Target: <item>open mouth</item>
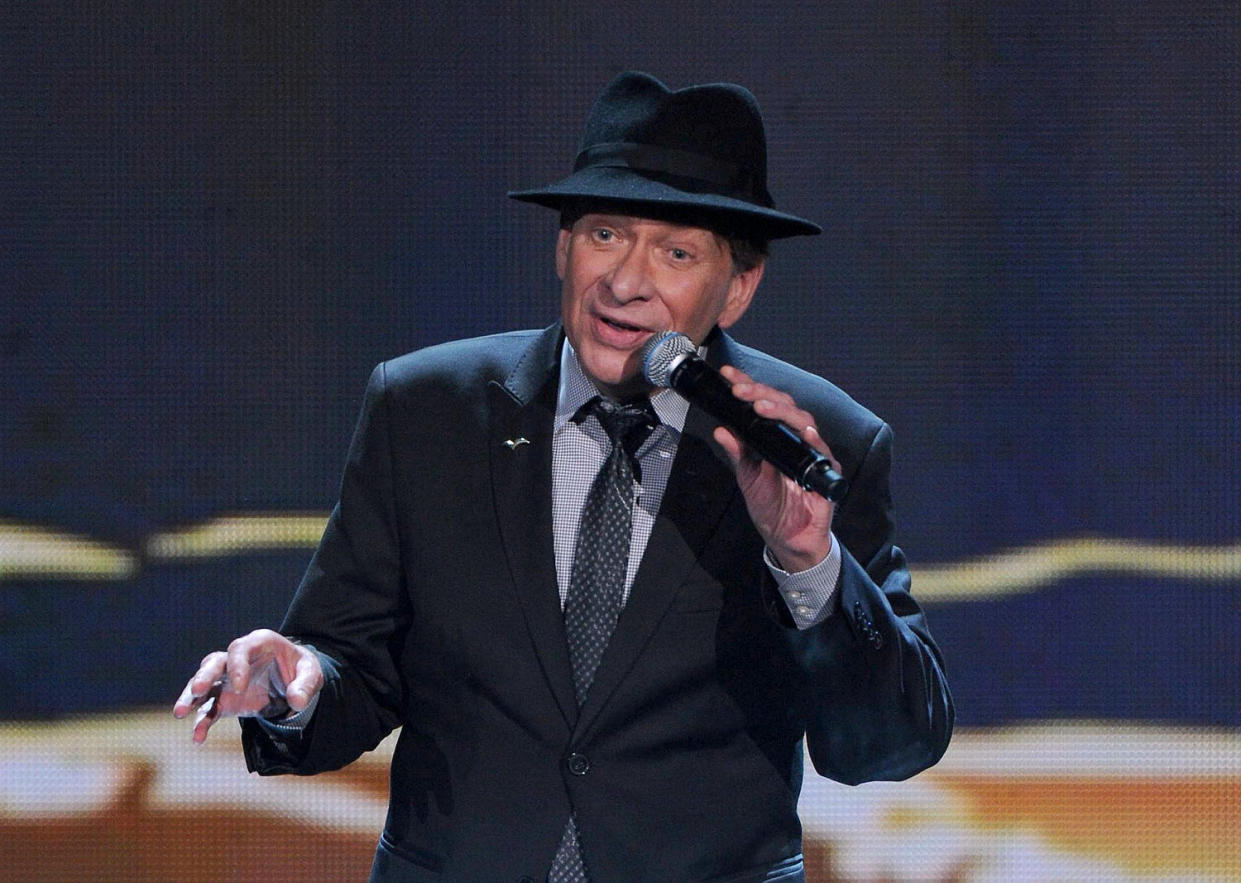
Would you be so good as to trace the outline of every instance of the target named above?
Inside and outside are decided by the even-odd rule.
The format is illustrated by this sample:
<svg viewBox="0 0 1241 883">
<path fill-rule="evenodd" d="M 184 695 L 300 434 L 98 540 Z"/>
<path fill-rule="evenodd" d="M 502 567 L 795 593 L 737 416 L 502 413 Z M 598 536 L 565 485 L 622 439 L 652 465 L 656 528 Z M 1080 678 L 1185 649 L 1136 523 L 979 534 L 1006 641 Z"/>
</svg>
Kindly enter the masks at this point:
<svg viewBox="0 0 1241 883">
<path fill-rule="evenodd" d="M 600 317 L 602 322 L 611 327 L 622 331 L 632 333 L 646 331 L 643 328 L 606 317 Z"/>
</svg>

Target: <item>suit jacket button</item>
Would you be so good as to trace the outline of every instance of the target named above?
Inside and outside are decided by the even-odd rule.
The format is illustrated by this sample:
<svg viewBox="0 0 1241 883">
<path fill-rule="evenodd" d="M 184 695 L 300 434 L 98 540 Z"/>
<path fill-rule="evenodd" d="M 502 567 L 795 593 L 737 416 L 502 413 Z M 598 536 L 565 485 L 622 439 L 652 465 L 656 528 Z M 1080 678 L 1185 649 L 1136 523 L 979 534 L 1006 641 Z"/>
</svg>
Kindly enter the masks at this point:
<svg viewBox="0 0 1241 883">
<path fill-rule="evenodd" d="M 877 631 L 872 631 L 869 637 L 871 646 L 876 650 L 882 649 L 884 642 L 882 635 Z"/>
<path fill-rule="evenodd" d="M 573 775 L 582 776 L 586 775 L 590 768 L 590 764 L 589 759 L 584 755 L 576 752 L 569 755 L 567 762 L 568 769 Z"/>
</svg>

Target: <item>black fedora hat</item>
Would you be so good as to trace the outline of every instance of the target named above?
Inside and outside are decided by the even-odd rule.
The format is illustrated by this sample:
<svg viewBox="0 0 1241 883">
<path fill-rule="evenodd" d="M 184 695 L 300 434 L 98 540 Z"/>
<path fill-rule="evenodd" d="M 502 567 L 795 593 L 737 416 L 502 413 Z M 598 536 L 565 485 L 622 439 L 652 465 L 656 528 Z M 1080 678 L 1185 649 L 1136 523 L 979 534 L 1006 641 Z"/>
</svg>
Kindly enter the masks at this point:
<svg viewBox="0 0 1241 883">
<path fill-rule="evenodd" d="M 776 209 L 767 188 L 765 132 L 755 96 L 741 86 L 725 83 L 698 85 L 671 92 L 662 82 L 643 72 L 624 72 L 609 83 L 591 109 L 571 176 L 542 188 L 509 192 L 511 198 L 558 209 L 580 201 L 620 204 L 630 210 L 648 210 L 661 217 L 683 212 L 718 220 L 720 225 L 769 239 L 822 233 L 820 226 Z"/>
</svg>

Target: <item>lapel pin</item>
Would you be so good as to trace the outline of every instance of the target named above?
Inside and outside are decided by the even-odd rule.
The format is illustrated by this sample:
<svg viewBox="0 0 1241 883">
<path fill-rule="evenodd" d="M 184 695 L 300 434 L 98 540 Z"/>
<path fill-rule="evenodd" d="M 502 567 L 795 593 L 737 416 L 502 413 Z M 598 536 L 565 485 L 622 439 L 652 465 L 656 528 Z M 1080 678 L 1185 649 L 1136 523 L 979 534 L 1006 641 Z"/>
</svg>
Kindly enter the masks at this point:
<svg viewBox="0 0 1241 883">
<path fill-rule="evenodd" d="M 517 438 L 505 440 L 504 445 L 510 450 L 514 450 L 520 446 L 532 444 L 526 437 L 518 437 Z"/>
</svg>

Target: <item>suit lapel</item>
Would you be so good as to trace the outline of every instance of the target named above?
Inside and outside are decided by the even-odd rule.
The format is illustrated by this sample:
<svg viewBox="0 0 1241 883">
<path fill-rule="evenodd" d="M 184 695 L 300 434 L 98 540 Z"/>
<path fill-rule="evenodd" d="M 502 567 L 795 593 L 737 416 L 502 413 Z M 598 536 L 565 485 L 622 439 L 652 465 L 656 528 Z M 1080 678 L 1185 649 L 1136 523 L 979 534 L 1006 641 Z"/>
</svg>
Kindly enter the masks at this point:
<svg viewBox="0 0 1241 883">
<path fill-rule="evenodd" d="M 638 659 L 738 492 L 737 485 L 724 457 L 710 437 L 716 421 L 691 407 L 655 525 L 626 605 L 602 659 L 585 706 L 578 712 L 556 579 L 552 524 L 552 428 L 555 411 L 561 330 L 558 324 L 544 331 L 529 348 L 503 384 L 494 381 L 488 386 L 490 461 L 493 493 L 505 554 L 530 636 L 547 680 L 567 725 L 582 737 Z M 718 333 L 707 356 L 716 365 L 731 358 L 728 337 Z"/>
<path fill-rule="evenodd" d="M 528 630 L 552 692 L 568 726 L 574 726 L 578 713 L 557 586 L 552 527 L 552 430 L 556 400 L 560 330 L 558 325 L 546 330 L 526 352 L 503 384 L 492 381 L 487 392 L 490 415 L 489 444 L 493 496 L 507 562 Z"/>
<path fill-rule="evenodd" d="M 578 722 L 579 737 L 591 725 L 638 658 L 697 561 L 739 490 L 722 452 L 710 437 L 717 422 L 695 407 L 690 409 L 660 509 L 627 603 L 607 647 Z"/>
</svg>

